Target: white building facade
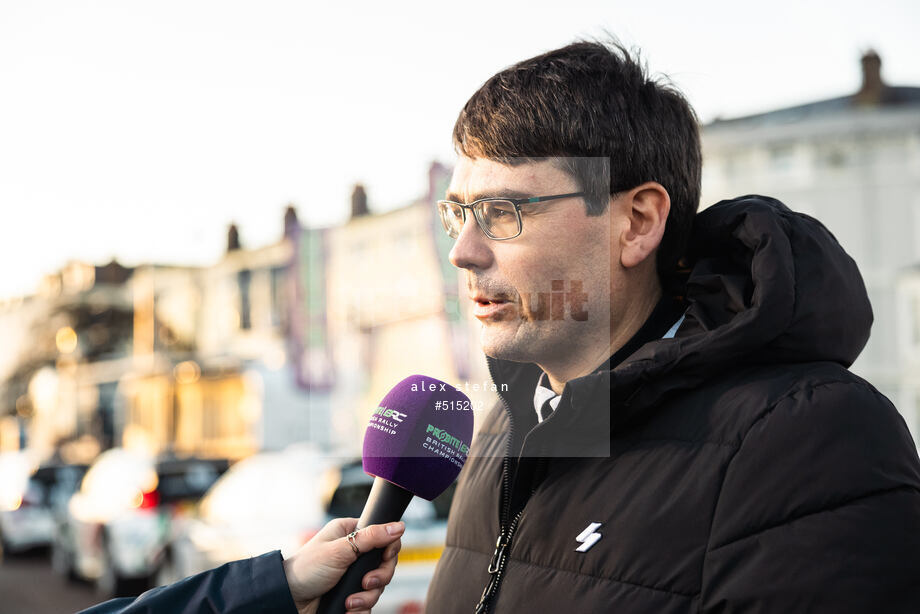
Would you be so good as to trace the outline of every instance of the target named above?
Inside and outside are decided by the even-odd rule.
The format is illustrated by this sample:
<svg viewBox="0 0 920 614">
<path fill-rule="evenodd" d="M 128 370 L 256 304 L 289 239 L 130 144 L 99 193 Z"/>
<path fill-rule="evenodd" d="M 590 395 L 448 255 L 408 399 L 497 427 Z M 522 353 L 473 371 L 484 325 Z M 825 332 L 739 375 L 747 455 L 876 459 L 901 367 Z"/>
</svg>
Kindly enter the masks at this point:
<svg viewBox="0 0 920 614">
<path fill-rule="evenodd" d="M 879 57 L 870 51 L 862 58 L 863 86 L 856 94 L 731 120 L 718 120 L 703 127 L 704 170 L 701 207 L 744 194 L 761 194 L 777 198 L 794 210 L 808 214 L 823 222 L 858 264 L 869 294 L 875 316 L 870 341 L 852 368 L 890 398 L 901 411 L 916 440 L 920 442 L 920 363 L 907 361 L 904 346 L 906 319 L 898 297 L 898 280 L 906 268 L 920 261 L 920 87 L 890 87 L 881 80 Z"/>
</svg>

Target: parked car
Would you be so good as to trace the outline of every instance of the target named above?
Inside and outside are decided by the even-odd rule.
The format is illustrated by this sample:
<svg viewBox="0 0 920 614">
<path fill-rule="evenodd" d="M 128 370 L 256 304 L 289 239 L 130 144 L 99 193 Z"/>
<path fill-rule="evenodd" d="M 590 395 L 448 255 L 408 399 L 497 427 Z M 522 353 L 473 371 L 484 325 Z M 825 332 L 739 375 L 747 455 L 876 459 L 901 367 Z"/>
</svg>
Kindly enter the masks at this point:
<svg viewBox="0 0 920 614">
<path fill-rule="evenodd" d="M 289 556 L 334 517 L 359 517 L 374 480 L 362 471 L 361 460 L 330 459 L 308 448 L 296 446 L 285 451 L 260 453 L 238 463 L 219 480 L 199 503 L 197 515 L 186 518 L 178 525 L 168 548 L 168 563 L 162 566 L 158 584 L 165 584 L 234 560 L 280 549 L 283 556 Z M 420 612 L 435 565 L 442 551 L 446 534 L 446 520 L 453 489 L 432 502 L 414 498 L 404 516 L 407 526 L 396 574 L 373 611 L 382 614 Z"/>
<path fill-rule="evenodd" d="M 6 553 L 15 553 L 34 548 L 51 546 L 55 533 L 55 518 L 77 486 L 86 469 L 86 465 L 73 465 L 53 463 L 42 465 L 37 470 L 29 471 L 29 464 L 20 463 L 20 473 L 13 472 L 5 476 L 3 503 L 0 507 L 0 550 Z"/>
<path fill-rule="evenodd" d="M 228 461 L 193 458 L 163 460 L 156 462 L 151 458 L 122 449 L 112 449 L 101 454 L 88 470 L 79 489 L 69 500 L 66 512 L 59 523 L 53 546 L 52 560 L 55 569 L 60 573 L 93 581 L 102 597 L 136 594 L 150 587 L 163 558 L 163 550 L 171 533 L 171 524 L 192 508 L 194 504 L 228 467 Z"/>
<path fill-rule="evenodd" d="M 224 563 L 278 549 L 286 556 L 292 553 L 319 530 L 325 522 L 325 513 L 320 495 L 323 475 L 331 464 L 322 455 L 305 446 L 293 446 L 282 451 L 258 453 L 235 464 L 208 492 L 200 501 L 196 515 L 177 523 L 157 583 L 164 584 L 220 565 Z"/>
</svg>

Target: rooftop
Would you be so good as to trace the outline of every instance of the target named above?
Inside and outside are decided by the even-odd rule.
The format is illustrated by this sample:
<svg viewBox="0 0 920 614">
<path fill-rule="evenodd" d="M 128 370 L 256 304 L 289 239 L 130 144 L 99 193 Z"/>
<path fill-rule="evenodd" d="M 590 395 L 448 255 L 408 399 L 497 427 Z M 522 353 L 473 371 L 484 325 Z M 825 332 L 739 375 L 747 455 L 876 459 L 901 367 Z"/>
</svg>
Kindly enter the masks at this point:
<svg viewBox="0 0 920 614">
<path fill-rule="evenodd" d="M 917 107 L 920 111 L 920 87 L 904 86 L 891 86 L 885 83 L 881 76 L 881 60 L 876 52 L 870 50 L 861 57 L 861 67 L 863 78 L 860 89 L 852 94 L 741 117 L 728 119 L 717 119 L 706 125 L 707 128 L 768 126 L 808 120 L 834 113 L 863 108 L 894 107 Z"/>
</svg>

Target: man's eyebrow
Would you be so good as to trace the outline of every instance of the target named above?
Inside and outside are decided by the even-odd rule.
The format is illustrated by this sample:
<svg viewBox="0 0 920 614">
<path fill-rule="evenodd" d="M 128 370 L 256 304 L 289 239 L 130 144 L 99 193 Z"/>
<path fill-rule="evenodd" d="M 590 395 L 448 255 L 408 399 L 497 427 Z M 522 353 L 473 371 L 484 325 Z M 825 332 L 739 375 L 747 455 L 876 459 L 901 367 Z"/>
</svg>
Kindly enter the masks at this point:
<svg viewBox="0 0 920 614">
<path fill-rule="evenodd" d="M 469 202 L 474 202 L 486 198 L 498 198 L 521 199 L 531 198 L 534 195 L 531 193 L 508 189 L 497 189 L 484 192 L 471 194 Z M 460 195 L 449 191 L 445 194 L 445 199 L 454 202 L 466 204 Z"/>
</svg>

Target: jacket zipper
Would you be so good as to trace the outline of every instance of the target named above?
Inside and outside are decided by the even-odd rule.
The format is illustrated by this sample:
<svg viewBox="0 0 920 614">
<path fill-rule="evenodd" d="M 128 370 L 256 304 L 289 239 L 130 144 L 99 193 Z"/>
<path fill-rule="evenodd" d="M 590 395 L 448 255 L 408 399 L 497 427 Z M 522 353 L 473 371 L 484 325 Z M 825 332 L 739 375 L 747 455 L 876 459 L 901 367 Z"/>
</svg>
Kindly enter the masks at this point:
<svg viewBox="0 0 920 614">
<path fill-rule="evenodd" d="M 504 411 L 508 417 L 509 423 L 509 432 L 502 463 L 502 494 L 501 507 L 499 519 L 500 523 L 500 529 L 503 530 L 507 525 L 509 519 L 511 502 L 510 497 L 510 463 L 509 458 L 512 451 L 512 444 L 514 440 L 514 420 L 507 401 L 500 391 L 497 394 L 502 403 Z M 496 381 L 491 363 L 487 365 L 493 383 Z"/>
<path fill-rule="evenodd" d="M 510 462 L 509 458 L 512 451 L 512 444 L 514 440 L 514 423 L 513 416 L 506 400 L 500 391 L 498 396 L 501 401 L 509 421 L 509 433 L 502 465 L 502 497 L 500 515 L 500 532 L 490 562 L 488 570 L 490 577 L 488 582 L 475 609 L 473 614 L 487 614 L 490 609 L 490 603 L 498 591 L 503 575 L 511 542 L 518 523 L 523 513 L 523 507 L 509 523 L 511 508 Z M 489 373 L 494 384 L 495 380 L 492 365 L 488 364 Z"/>
<path fill-rule="evenodd" d="M 474 614 L 488 614 L 490 607 L 490 602 L 497 592 L 501 582 L 507 562 L 507 555 L 510 544 L 519 521 L 523 513 L 523 508 L 514 518 L 506 531 L 502 530 L 496 542 L 496 546 L 491 559 L 488 570 L 490 578 L 475 609 Z"/>
</svg>

